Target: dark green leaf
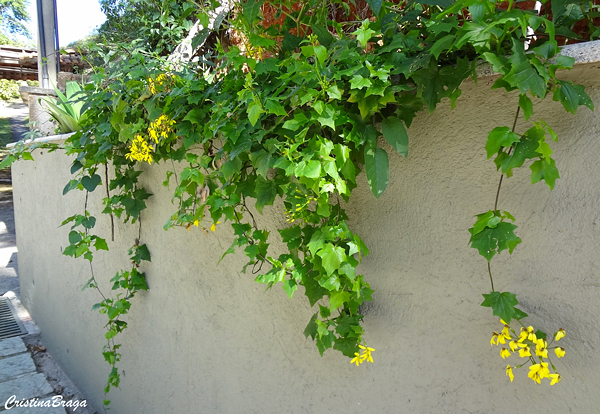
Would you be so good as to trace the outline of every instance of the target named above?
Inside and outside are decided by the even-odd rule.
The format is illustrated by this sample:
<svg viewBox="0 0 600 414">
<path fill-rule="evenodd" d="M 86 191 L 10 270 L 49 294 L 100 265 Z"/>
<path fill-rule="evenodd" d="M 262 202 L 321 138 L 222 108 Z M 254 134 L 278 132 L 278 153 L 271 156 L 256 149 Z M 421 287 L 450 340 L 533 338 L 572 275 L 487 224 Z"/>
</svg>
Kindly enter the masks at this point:
<svg viewBox="0 0 600 414">
<path fill-rule="evenodd" d="M 263 0 L 248 0 L 244 2 L 242 7 L 243 11 L 243 16 L 246 21 L 249 25 L 253 25 L 252 24 L 257 17 L 260 11 L 260 7 L 262 6 Z"/>
<path fill-rule="evenodd" d="M 89 176 L 85 176 L 81 179 L 81 183 L 85 189 L 89 192 L 93 192 L 98 185 L 99 185 L 101 181 L 101 177 L 99 175 L 95 174 L 90 177 Z"/>
<path fill-rule="evenodd" d="M 506 156 L 504 160 L 500 164 L 502 172 L 510 176 L 513 168 L 521 167 L 526 159 L 538 158 L 539 154 L 537 150 L 539 143 L 538 141 L 528 139 L 525 135 L 515 146 L 515 148 L 512 154 Z"/>
<path fill-rule="evenodd" d="M 523 111 L 524 116 L 527 121 L 533 114 L 533 105 L 531 100 L 527 95 L 523 94 L 522 93 L 519 97 L 519 106 Z"/>
<path fill-rule="evenodd" d="M 512 146 L 513 143 L 519 142 L 520 138 L 515 132 L 511 132 L 510 128 L 506 127 L 496 127 L 489 133 L 487 141 L 485 147 L 487 154 L 488 159 L 497 154 L 501 147 L 505 147 L 506 148 Z"/>
<path fill-rule="evenodd" d="M 304 335 L 308 338 L 309 336 L 314 340 L 317 334 L 317 327 L 316 320 L 318 316 L 318 313 L 315 313 L 310 320 L 306 327 L 304 331 Z"/>
<path fill-rule="evenodd" d="M 74 245 L 80 242 L 82 238 L 79 232 L 73 230 L 73 231 L 70 232 L 68 237 L 69 239 L 69 243 L 72 245 Z"/>
<path fill-rule="evenodd" d="M 553 98 L 555 101 L 559 100 L 567 111 L 575 114 L 578 106 L 583 105 L 587 106 L 590 110 L 594 111 L 594 105 L 589 96 L 586 94 L 582 85 L 578 85 L 565 81 L 558 81 L 556 89 L 555 89 Z"/>
<path fill-rule="evenodd" d="M 374 17 L 375 16 L 378 16 L 380 12 L 383 2 L 383 0 L 366 0 L 367 3 L 373 12 Z"/>
<path fill-rule="evenodd" d="M 489 294 L 483 294 L 484 301 L 481 306 L 493 308 L 493 314 L 503 319 L 507 323 L 509 324 L 515 313 L 515 307 L 518 303 L 516 295 L 509 292 L 493 292 Z"/>
<path fill-rule="evenodd" d="M 469 242 L 473 248 L 476 248 L 483 257 L 490 261 L 494 255 L 498 254 L 502 251 L 508 249 L 511 254 L 516 246 L 521 243 L 521 239 L 514 234 L 514 230 L 518 227 L 516 225 L 505 222 L 499 222 L 495 228 L 486 228 L 482 231 L 476 234 L 473 234 L 473 228 L 469 229 L 469 231 L 472 235 Z"/>
<path fill-rule="evenodd" d="M 256 181 L 256 191 L 257 197 L 255 205 L 258 211 L 262 214 L 263 208 L 267 205 L 272 205 L 277 195 L 277 185 L 271 180 L 267 180 L 260 175 Z"/>
</svg>

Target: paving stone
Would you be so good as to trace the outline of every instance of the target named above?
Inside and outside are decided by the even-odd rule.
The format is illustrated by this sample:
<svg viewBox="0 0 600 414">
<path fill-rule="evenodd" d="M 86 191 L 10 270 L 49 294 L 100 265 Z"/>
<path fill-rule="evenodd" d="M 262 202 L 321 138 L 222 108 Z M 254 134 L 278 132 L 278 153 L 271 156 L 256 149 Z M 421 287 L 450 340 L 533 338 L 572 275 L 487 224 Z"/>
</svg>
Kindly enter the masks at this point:
<svg viewBox="0 0 600 414">
<path fill-rule="evenodd" d="M 0 360 L 0 382 L 9 380 L 13 377 L 24 374 L 37 371 L 35 365 L 29 353 L 24 353 L 1 359 Z"/>
<path fill-rule="evenodd" d="M 17 407 L 13 406 L 9 410 L 2 412 L 9 414 L 66 414 L 65 409 L 61 406 L 56 407 L 52 407 L 52 404 L 56 401 L 63 401 L 57 398 L 60 398 L 56 396 L 54 401 L 51 397 L 40 400 L 35 400 L 34 405 L 43 404 L 43 406 L 23 407 Z M 6 401 L 0 401 L 0 410 L 5 408 Z M 50 407 L 45 406 L 48 403 Z"/>
<path fill-rule="evenodd" d="M 26 348 L 23 342 L 20 338 L 16 337 L 14 338 L 10 338 L 4 339 L 0 341 L 0 357 L 4 357 L 20 353 L 26 352 Z"/>
<path fill-rule="evenodd" d="M 11 380 L 0 383 L 0 396 L 7 399 L 14 394 L 18 400 L 27 399 L 44 396 L 52 393 L 53 390 L 46 380 L 44 374 L 40 373 L 31 373 L 33 374 L 24 375 Z M 3 409 L 6 400 L 0 402 Z"/>
</svg>

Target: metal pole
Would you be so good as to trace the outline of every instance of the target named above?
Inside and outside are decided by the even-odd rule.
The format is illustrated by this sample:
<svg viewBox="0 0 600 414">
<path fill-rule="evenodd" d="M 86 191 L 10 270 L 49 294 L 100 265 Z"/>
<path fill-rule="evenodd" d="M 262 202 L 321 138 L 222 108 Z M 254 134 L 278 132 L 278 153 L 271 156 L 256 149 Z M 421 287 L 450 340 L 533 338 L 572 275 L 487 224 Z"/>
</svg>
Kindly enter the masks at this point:
<svg viewBox="0 0 600 414">
<path fill-rule="evenodd" d="M 54 28 L 53 33 L 54 31 L 55 53 L 56 60 L 57 78 L 60 71 L 60 54 L 59 33 L 58 29 L 57 8 L 57 2 L 58 1 L 54 0 Z"/>
<path fill-rule="evenodd" d="M 50 88 L 49 82 L 49 78 L 47 66 L 47 54 L 45 41 L 44 24 L 42 2 L 42 0 L 36 0 L 37 9 L 38 25 L 38 53 L 40 57 L 41 67 L 38 67 L 38 71 L 42 72 L 41 83 L 43 88 Z M 39 80 L 39 73 L 38 78 Z"/>
</svg>

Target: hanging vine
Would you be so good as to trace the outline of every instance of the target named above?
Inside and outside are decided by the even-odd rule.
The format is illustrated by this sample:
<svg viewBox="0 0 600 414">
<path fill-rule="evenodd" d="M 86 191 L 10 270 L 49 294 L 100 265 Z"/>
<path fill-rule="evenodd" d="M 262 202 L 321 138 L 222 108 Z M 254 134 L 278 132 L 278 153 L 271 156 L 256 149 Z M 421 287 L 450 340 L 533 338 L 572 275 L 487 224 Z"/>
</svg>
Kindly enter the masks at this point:
<svg viewBox="0 0 600 414">
<path fill-rule="evenodd" d="M 104 213 L 134 223 L 152 196 L 140 185 L 139 176 L 159 162 L 174 166 L 163 184 L 168 187 L 175 178 L 173 197 L 176 207 L 165 226 L 217 230 L 217 224 L 230 222 L 235 240 L 222 257 L 241 249 L 248 259 L 246 266 L 267 289 L 279 285 L 291 298 L 300 285 L 311 307 L 319 305 L 303 333 L 314 341 L 321 355 L 330 348 L 341 352 L 357 365 L 373 361 L 373 349 L 366 344 L 360 305 L 372 299 L 373 290 L 357 267 L 369 251 L 361 237 L 350 229 L 343 202 L 348 202 L 362 170 L 376 199 L 384 193 L 389 179 L 388 148 L 407 158 L 410 126 L 417 113 L 426 108 L 430 113 L 446 98 L 454 108 L 461 93 L 460 85 L 468 77 L 477 78 L 476 66 L 488 63 L 499 76 L 492 87 L 518 92 L 518 107 L 512 127 L 503 126 L 492 129 L 484 147 L 501 173 L 493 209 L 477 216 L 469 243 L 487 260 L 492 292 L 484 295 L 482 306 L 491 307 L 504 326 L 501 333 L 494 332 L 491 344 L 507 344 L 500 352 L 503 359 L 516 352 L 531 364 L 529 377 L 538 383 L 548 377 L 553 385 L 561 379 L 547 354 L 550 348 L 561 358 L 565 349 L 549 345 L 545 334 L 521 323 L 527 315 L 519 308 L 515 293 L 496 291 L 490 261 L 505 249 L 511 254 L 520 242 L 512 214 L 498 209 L 502 180 L 531 159 L 531 183 L 543 181 L 552 189 L 559 175 L 547 138 L 554 142 L 559 138 L 543 120 L 533 121 L 535 101 L 551 97 L 572 114 L 581 106 L 594 107 L 582 86 L 560 79 L 560 72 L 573 67 L 574 59 L 561 55 L 555 33 L 566 33 L 556 9 L 553 18 L 514 7 L 519 3 L 482 0 L 393 2 L 369 1 L 369 18 L 357 22 L 358 8 L 342 2 L 269 2 L 251 0 L 236 4 L 224 33 L 236 34 L 239 43 L 217 43 L 213 55 L 198 56 L 201 64 L 212 69 L 200 72 L 194 64 L 175 70 L 170 63 L 137 50 L 97 71 L 86 88 L 85 104 L 87 109 L 82 131 L 68 138 L 63 148 L 76 158 L 70 170 L 76 175 L 64 189 L 92 192 L 101 184 L 107 187 Z M 119 385 L 119 346 L 113 339 L 128 326 L 121 317 L 128 311 L 135 292 L 148 289 L 140 265 L 151 258 L 149 251 L 138 239 L 130 252 L 133 267 L 113 277 L 114 298 L 105 297 L 95 308 L 108 316 L 105 358 L 112 368 L 106 390 Z M 85 211 L 64 221 L 73 225 L 65 254 L 93 261 L 92 249 L 108 250 L 105 240 L 89 233 L 96 220 Z M 259 227 L 253 215 L 281 198 L 288 226 L 277 230 L 288 251 L 274 258 L 269 251 L 269 232 Z M 4 164 L 19 158 L 31 159 L 31 147 L 21 146 Z M 532 126 L 521 134 L 515 129 L 520 112 Z M 114 179 L 102 178 L 97 172 L 102 165 L 113 169 Z M 262 24 L 261 9 L 274 13 L 274 23 Z M 596 6 L 584 1 L 583 13 L 592 15 Z M 514 319 L 523 327 L 518 333 L 509 326 Z M 554 342 L 562 338 L 566 331 L 560 328 L 553 336 Z M 209 11 L 200 11 L 200 21 L 209 21 Z M 97 289 L 96 275 L 85 285 Z M 513 380 L 513 365 L 507 365 L 506 374 Z M 331 18 L 345 14 L 347 19 Z"/>
</svg>

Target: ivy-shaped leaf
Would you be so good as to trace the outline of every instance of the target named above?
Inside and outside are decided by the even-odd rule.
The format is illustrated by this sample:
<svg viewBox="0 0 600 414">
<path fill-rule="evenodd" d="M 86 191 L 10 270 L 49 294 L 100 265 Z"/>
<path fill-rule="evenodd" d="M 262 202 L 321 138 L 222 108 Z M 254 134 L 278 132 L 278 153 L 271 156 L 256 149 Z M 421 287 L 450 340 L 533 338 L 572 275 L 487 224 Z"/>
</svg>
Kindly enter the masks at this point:
<svg viewBox="0 0 600 414">
<path fill-rule="evenodd" d="M 509 323 L 515 314 L 515 307 L 518 303 L 515 294 L 508 292 L 493 292 L 489 294 L 483 294 L 484 300 L 481 306 L 487 307 L 491 307 L 493 311 L 493 314 L 501 318 L 507 323 Z"/>
<path fill-rule="evenodd" d="M 551 190 L 553 190 L 555 183 L 556 179 L 560 178 L 559 172 L 555 165 L 555 161 L 552 159 L 542 159 L 534 162 L 530 167 L 532 171 L 531 178 L 531 183 L 534 184 L 542 180 L 544 180 Z"/>
<path fill-rule="evenodd" d="M 487 154 L 488 159 L 497 154 L 501 147 L 511 147 L 513 143 L 519 142 L 520 138 L 518 134 L 511 132 L 510 128 L 506 127 L 496 127 L 489 133 L 487 141 L 485 147 Z"/>
<path fill-rule="evenodd" d="M 504 250 L 508 250 L 511 255 L 516 246 L 521 243 L 521 239 L 514 234 L 514 230 L 518 227 L 516 225 L 505 222 L 501 222 L 497 224 L 495 228 L 486 228 L 475 235 L 472 227 L 469 231 L 472 235 L 469 242 L 472 248 L 478 249 L 480 255 L 481 255 L 489 261 L 497 254 Z"/>
</svg>

